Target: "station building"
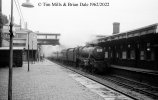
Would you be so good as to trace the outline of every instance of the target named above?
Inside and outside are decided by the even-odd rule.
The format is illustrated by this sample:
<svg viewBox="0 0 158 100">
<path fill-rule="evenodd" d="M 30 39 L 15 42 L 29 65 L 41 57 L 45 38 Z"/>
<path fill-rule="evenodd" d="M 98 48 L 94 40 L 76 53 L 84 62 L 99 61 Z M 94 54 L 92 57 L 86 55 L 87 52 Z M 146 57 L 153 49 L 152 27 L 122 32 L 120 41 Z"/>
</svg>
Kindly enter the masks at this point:
<svg viewBox="0 0 158 100">
<path fill-rule="evenodd" d="M 32 60 L 32 61 L 37 59 L 37 51 L 38 53 L 37 44 L 37 36 L 36 32 L 34 32 L 28 29 L 21 28 L 21 25 L 14 24 L 14 28 L 13 29 L 14 33 L 13 42 L 13 51 L 14 49 L 15 48 L 23 51 L 23 61 L 27 61 L 28 51 L 29 49 L 29 59 Z M 2 33 L 2 47 L 0 48 L 7 48 L 9 49 L 10 34 L 9 30 L 10 28 L 9 24 L 7 24 L 3 26 Z"/>
</svg>

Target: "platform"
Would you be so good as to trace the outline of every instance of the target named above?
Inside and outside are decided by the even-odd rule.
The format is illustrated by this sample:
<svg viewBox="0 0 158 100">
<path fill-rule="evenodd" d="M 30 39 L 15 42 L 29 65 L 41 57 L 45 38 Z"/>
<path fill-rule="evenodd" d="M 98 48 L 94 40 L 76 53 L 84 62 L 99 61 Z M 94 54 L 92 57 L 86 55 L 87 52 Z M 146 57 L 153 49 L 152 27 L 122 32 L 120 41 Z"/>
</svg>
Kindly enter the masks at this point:
<svg viewBox="0 0 158 100">
<path fill-rule="evenodd" d="M 37 62 L 34 64 L 30 64 L 30 70 L 28 73 L 27 68 L 27 63 L 24 63 L 23 67 L 19 67 L 13 68 L 13 100 L 104 100 L 102 97 L 96 94 L 76 81 L 70 76 L 69 76 L 67 71 L 62 67 L 47 60 L 43 61 L 45 62 Z M 0 100 L 7 100 L 8 92 L 8 68 L 0 68 Z"/>
</svg>

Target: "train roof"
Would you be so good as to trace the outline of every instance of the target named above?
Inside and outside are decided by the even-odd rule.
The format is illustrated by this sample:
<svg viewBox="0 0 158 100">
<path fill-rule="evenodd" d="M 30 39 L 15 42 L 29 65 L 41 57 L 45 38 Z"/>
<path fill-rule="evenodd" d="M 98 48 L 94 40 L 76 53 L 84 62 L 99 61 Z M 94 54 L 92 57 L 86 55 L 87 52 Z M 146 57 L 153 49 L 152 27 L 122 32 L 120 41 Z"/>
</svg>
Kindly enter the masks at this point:
<svg viewBox="0 0 158 100">
<path fill-rule="evenodd" d="M 108 37 L 97 39 L 100 41 L 98 42 L 103 42 L 115 40 L 127 38 L 138 36 L 146 35 L 147 34 L 153 34 L 158 33 L 158 23 L 150 25 L 147 26 L 132 30 L 125 32 L 123 32 L 111 35 L 112 36 L 106 36 Z"/>
<path fill-rule="evenodd" d="M 13 47 L 13 50 L 23 50 L 25 48 L 23 47 Z M 0 47 L 0 50 L 9 50 L 9 47 Z"/>
</svg>

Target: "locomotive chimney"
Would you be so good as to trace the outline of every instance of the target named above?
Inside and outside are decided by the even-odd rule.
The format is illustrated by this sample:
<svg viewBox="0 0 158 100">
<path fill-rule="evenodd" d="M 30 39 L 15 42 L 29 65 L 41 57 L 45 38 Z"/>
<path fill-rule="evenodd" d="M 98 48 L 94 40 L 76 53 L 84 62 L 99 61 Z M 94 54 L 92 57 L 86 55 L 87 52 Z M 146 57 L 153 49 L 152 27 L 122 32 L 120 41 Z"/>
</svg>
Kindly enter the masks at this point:
<svg viewBox="0 0 158 100">
<path fill-rule="evenodd" d="M 116 22 L 114 22 L 113 25 L 113 34 L 116 34 L 120 32 L 120 23 Z"/>
</svg>

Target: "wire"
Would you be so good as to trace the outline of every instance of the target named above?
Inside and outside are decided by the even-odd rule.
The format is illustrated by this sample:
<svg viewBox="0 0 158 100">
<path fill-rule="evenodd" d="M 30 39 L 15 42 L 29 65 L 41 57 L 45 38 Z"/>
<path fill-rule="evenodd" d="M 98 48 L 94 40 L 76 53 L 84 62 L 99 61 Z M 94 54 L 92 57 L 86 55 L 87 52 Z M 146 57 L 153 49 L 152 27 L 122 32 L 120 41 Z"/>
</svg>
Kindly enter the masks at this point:
<svg viewBox="0 0 158 100">
<path fill-rule="evenodd" d="M 18 13 L 21 20 L 22 18 L 23 23 L 24 22 L 23 13 L 22 15 L 21 9 L 19 5 L 19 4 L 18 0 L 16 0 L 18 1 L 14 0 L 14 2 L 18 11 Z"/>
<path fill-rule="evenodd" d="M 14 1 L 14 2 L 16 6 L 18 13 L 21 19 L 21 15 L 19 9 L 15 0 Z"/>
<path fill-rule="evenodd" d="M 21 9 L 21 7 L 18 0 L 17 0 L 19 8 L 20 8 L 20 12 L 22 16 L 23 22 L 25 22 L 24 19 Z"/>
</svg>

